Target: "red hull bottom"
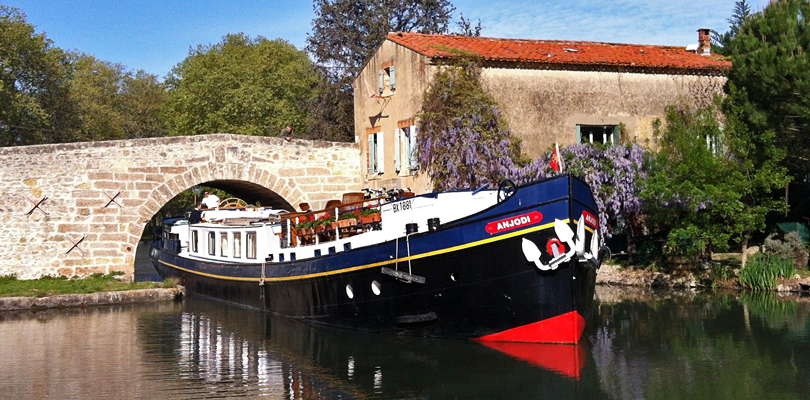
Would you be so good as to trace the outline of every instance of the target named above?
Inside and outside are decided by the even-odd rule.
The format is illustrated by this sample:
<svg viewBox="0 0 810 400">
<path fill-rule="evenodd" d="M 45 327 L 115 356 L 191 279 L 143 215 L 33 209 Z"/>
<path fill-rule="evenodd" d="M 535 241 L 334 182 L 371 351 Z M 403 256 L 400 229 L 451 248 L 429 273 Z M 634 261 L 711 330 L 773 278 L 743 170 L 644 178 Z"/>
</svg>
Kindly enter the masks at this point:
<svg viewBox="0 0 810 400">
<path fill-rule="evenodd" d="M 567 313 L 551 318 L 488 335 L 477 338 L 474 340 L 490 342 L 513 342 L 577 344 L 583 332 L 585 324 L 585 320 L 577 311 L 572 311 Z"/>
</svg>

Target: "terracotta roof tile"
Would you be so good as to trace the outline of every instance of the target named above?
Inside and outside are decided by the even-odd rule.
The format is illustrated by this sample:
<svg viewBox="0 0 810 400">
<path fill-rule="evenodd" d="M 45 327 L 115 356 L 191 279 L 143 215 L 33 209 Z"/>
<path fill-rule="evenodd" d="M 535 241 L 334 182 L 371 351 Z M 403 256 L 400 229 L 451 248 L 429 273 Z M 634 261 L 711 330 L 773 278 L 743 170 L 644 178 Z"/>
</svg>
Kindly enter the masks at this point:
<svg viewBox="0 0 810 400">
<path fill-rule="evenodd" d="M 704 56 L 687 51 L 683 47 L 623 44 L 577 41 L 558 41 L 439 35 L 399 32 L 389 34 L 387 38 L 392 41 L 431 58 L 456 58 L 466 56 L 478 56 L 490 61 L 536 63 L 547 64 L 589 66 L 603 66 L 701 71 L 717 73 L 731 68 L 731 63 L 716 55 Z"/>
</svg>

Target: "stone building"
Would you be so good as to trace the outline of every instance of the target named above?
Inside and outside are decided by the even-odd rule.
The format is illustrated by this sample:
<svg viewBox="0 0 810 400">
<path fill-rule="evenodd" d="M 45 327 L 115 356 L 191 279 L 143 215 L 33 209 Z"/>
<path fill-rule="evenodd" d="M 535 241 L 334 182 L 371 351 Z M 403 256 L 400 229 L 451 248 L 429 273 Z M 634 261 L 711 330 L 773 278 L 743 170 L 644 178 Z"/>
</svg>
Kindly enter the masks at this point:
<svg viewBox="0 0 810 400">
<path fill-rule="evenodd" d="M 354 82 L 355 130 L 360 147 L 366 187 L 409 187 L 417 193 L 429 191 L 429 181 L 412 156 L 418 137 L 418 122 L 416 118 L 424 94 L 441 62 L 472 55 L 482 60 L 482 84 L 495 99 L 506 116 L 512 133 L 523 139 L 523 150 L 526 156 L 536 157 L 556 142 L 562 146 L 578 142 L 615 143 L 633 141 L 642 144 L 650 144 L 653 121 L 663 117 L 667 105 L 706 106 L 716 94 L 721 94 L 726 72 L 732 65 L 710 51 L 709 29 L 700 29 L 698 33 L 699 44 L 683 47 L 621 44 L 592 42 L 531 40 L 408 33 L 391 33 L 365 64 Z"/>
</svg>

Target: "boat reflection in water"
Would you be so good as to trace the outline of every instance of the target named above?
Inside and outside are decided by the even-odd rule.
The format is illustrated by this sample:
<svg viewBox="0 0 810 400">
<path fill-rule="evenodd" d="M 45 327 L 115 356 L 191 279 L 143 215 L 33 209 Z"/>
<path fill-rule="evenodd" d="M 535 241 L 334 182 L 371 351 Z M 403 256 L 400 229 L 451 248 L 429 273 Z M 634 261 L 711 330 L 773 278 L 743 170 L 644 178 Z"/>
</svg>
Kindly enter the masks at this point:
<svg viewBox="0 0 810 400">
<path fill-rule="evenodd" d="M 272 388 L 276 395 L 279 388 L 283 388 L 284 396 L 291 398 L 391 398 L 414 397 L 445 398 L 527 398 L 547 394 L 557 398 L 580 397 L 587 388 L 598 388 L 595 382 L 585 385 L 580 380 L 582 368 L 588 368 L 586 344 L 568 345 L 505 343 L 492 342 L 484 344 L 463 340 L 445 340 L 373 334 L 330 328 L 313 327 L 285 318 L 270 316 L 257 311 L 222 306 L 204 299 L 196 298 L 184 303 L 175 340 L 176 349 L 172 349 L 183 377 L 213 383 L 212 387 L 244 385 L 251 393 L 258 388 Z M 171 332 L 159 336 L 172 337 Z"/>
</svg>

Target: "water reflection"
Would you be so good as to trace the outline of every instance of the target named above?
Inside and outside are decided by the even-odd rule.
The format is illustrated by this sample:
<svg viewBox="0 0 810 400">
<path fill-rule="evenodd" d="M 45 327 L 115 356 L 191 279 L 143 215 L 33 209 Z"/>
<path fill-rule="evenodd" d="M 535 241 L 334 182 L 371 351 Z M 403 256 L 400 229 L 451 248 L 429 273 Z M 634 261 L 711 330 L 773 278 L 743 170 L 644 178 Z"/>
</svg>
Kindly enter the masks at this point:
<svg viewBox="0 0 810 400">
<path fill-rule="evenodd" d="M 600 293 L 597 318 L 588 331 L 601 388 L 612 398 L 634 399 L 647 398 L 810 398 L 810 361 L 805 355 L 810 354 L 810 298 L 781 298 L 771 293 L 713 294 L 694 292 L 660 292 L 645 290 L 611 290 L 605 287 Z"/>
<path fill-rule="evenodd" d="M 0 398 L 168 398 L 257 397 L 296 399 L 437 398 L 619 398 L 810 398 L 810 298 L 782 298 L 769 294 L 716 294 L 599 288 L 595 315 L 579 346 L 565 346 L 438 340 L 377 335 L 306 326 L 301 323 L 194 297 L 182 303 L 9 314 L 0 314 L 0 373 L 3 389 Z"/>
</svg>

